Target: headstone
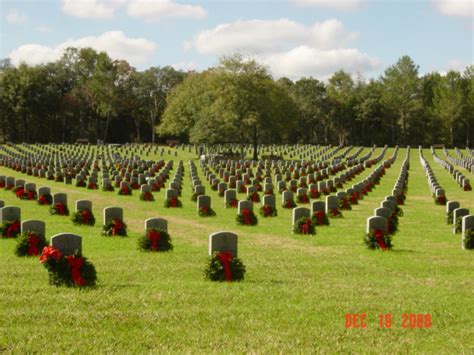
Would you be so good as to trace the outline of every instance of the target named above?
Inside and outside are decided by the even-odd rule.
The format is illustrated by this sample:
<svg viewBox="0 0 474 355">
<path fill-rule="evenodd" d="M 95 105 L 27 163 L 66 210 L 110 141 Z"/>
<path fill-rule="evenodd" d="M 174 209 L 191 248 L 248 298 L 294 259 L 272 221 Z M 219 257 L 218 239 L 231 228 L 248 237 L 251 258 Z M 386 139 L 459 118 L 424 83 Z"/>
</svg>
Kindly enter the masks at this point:
<svg viewBox="0 0 474 355">
<path fill-rule="evenodd" d="M 119 207 L 105 207 L 103 211 L 103 217 L 104 225 L 106 225 L 110 223 L 113 219 L 118 219 L 122 221 L 123 221 L 123 209 Z"/>
<path fill-rule="evenodd" d="M 34 232 L 40 234 L 41 236 L 45 236 L 45 222 L 38 220 L 26 220 L 21 223 L 21 233 L 30 232 Z"/>
<path fill-rule="evenodd" d="M 325 202 L 321 201 L 313 201 L 311 204 L 311 215 L 314 215 L 316 212 L 321 211 L 325 212 L 326 214 L 326 206 Z"/>
<path fill-rule="evenodd" d="M 51 191 L 49 187 L 40 187 L 38 190 L 38 196 L 43 195 L 50 195 L 51 193 Z"/>
<path fill-rule="evenodd" d="M 86 209 L 90 211 L 92 211 L 92 201 L 86 200 L 77 200 L 75 203 L 75 208 L 76 212 L 77 212 L 82 209 Z"/>
<path fill-rule="evenodd" d="M 235 233 L 222 231 L 221 232 L 217 232 L 209 235 L 209 255 L 211 255 L 215 252 L 228 252 L 232 254 L 232 256 L 237 257 L 237 236 Z"/>
<path fill-rule="evenodd" d="M 145 220 L 145 231 L 147 231 L 149 229 L 156 229 L 163 230 L 167 232 L 168 228 L 168 223 L 166 219 L 155 217 L 157 218 L 150 218 Z"/>
<path fill-rule="evenodd" d="M 70 255 L 76 253 L 74 252 L 82 253 L 82 238 L 78 235 L 66 233 L 55 234 L 51 239 L 51 246 L 55 248 L 60 250 L 63 255 Z"/>
<path fill-rule="evenodd" d="M 200 209 L 204 207 L 211 208 L 211 197 L 206 195 L 199 195 L 197 199 L 197 207 L 198 213 Z"/>
<path fill-rule="evenodd" d="M 236 191 L 232 189 L 229 189 L 225 191 L 224 196 L 224 200 L 225 206 L 233 200 L 236 199 Z"/>
<path fill-rule="evenodd" d="M 453 234 L 456 234 L 456 229 L 457 225 L 456 222 L 458 217 L 461 217 L 469 215 L 469 210 L 466 208 L 458 208 L 453 210 Z"/>
<path fill-rule="evenodd" d="M 275 209 L 276 207 L 276 200 L 275 195 L 264 195 L 263 198 L 262 205 L 268 205 L 272 207 L 272 209 Z"/>
<path fill-rule="evenodd" d="M 464 216 L 462 219 L 462 244 L 463 250 L 465 247 L 465 241 L 468 231 L 474 229 L 474 215 L 467 215 L 469 216 Z"/>
<path fill-rule="evenodd" d="M 21 219 L 21 210 L 19 207 L 13 206 L 6 206 L 1 208 L 0 209 L 0 225 L 1 225 L 6 222 L 16 221 L 20 221 Z"/>
<path fill-rule="evenodd" d="M 447 213 L 451 212 L 460 207 L 460 203 L 457 201 L 448 201 L 446 205 L 446 213 Z"/>
<path fill-rule="evenodd" d="M 177 198 L 179 194 L 178 191 L 179 190 L 173 189 L 167 189 L 166 192 L 166 199 Z"/>
<path fill-rule="evenodd" d="M 238 214 L 241 215 L 243 210 L 246 209 L 252 212 L 253 212 L 253 205 L 252 201 L 244 200 L 240 201 L 239 200 L 238 207 Z"/>
<path fill-rule="evenodd" d="M 310 209 L 305 207 L 295 207 L 297 208 L 293 208 L 292 217 L 292 222 L 293 226 L 294 226 L 297 220 L 303 217 L 307 217 L 310 218 Z"/>
<path fill-rule="evenodd" d="M 61 203 L 62 204 L 66 206 L 67 204 L 67 194 L 63 193 L 57 193 L 53 195 L 53 204 Z"/>
<path fill-rule="evenodd" d="M 386 233 L 388 232 L 388 221 L 386 218 L 379 216 L 374 216 L 367 219 L 367 223 L 366 232 L 368 233 L 377 229 L 379 229 Z"/>
<path fill-rule="evenodd" d="M 328 196 L 326 196 L 326 212 L 327 214 L 331 213 L 334 209 L 339 209 L 339 201 L 337 197 L 338 196 L 330 195 Z"/>
</svg>

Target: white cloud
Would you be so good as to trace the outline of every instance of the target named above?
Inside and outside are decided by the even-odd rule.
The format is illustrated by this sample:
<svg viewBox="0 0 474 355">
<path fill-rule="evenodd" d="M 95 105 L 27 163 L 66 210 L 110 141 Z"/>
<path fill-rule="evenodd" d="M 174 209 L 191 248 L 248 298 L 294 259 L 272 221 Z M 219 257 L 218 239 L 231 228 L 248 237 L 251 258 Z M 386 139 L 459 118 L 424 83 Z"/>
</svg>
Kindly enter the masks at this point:
<svg viewBox="0 0 474 355">
<path fill-rule="evenodd" d="M 22 61 L 34 65 L 54 61 L 60 58 L 64 50 L 68 47 L 91 47 L 99 51 L 105 51 L 112 59 L 125 59 L 133 65 L 146 63 L 158 48 L 158 44 L 143 38 L 133 38 L 127 37 L 122 31 L 110 31 L 97 36 L 90 36 L 77 39 L 72 39 L 62 43 L 54 47 L 50 47 L 37 44 L 28 44 L 20 46 L 11 52 L 9 56 L 13 64 L 17 65 Z"/>
<path fill-rule="evenodd" d="M 170 66 L 177 70 L 188 71 L 192 71 L 197 70 L 197 66 L 195 62 L 193 61 L 189 61 L 187 62 L 183 61 L 181 62 L 175 63 Z"/>
<path fill-rule="evenodd" d="M 471 0 L 433 0 L 433 3 L 436 9 L 441 13 L 448 16 L 474 17 L 474 2 Z"/>
<path fill-rule="evenodd" d="M 241 20 L 231 23 L 221 24 L 212 29 L 200 32 L 191 42 L 185 42 L 184 47 L 188 50 L 193 47 L 200 53 L 227 54 L 232 52 L 251 53 L 258 53 L 279 50 L 303 43 L 319 48 L 330 48 L 341 47 L 351 40 L 356 38 L 357 34 L 346 31 L 342 23 L 336 19 L 332 19 L 309 26 L 285 19 L 277 20 Z"/>
<path fill-rule="evenodd" d="M 89 19 L 109 19 L 113 18 L 117 9 L 123 5 L 124 5 L 126 0 L 63 0 L 63 4 L 62 8 L 65 13 L 72 16 L 80 18 Z"/>
<path fill-rule="evenodd" d="M 159 21 L 165 18 L 178 18 L 201 19 L 207 15 L 207 11 L 203 7 L 196 5 L 183 4 L 177 3 L 171 0 L 161 0 L 157 1 L 143 0 L 130 0 L 127 9 L 127 14 L 132 17 L 144 19 L 147 22 L 154 22 Z"/>
<path fill-rule="evenodd" d="M 311 76 L 324 80 L 330 77 L 336 71 L 342 69 L 353 74 L 360 72 L 370 72 L 378 68 L 379 64 L 378 60 L 371 57 L 367 54 L 353 48 L 324 50 L 308 47 L 303 45 L 286 52 L 270 54 L 258 57 L 258 60 L 270 66 L 273 73 L 276 77 L 281 77 L 285 76 L 294 79 Z"/>
<path fill-rule="evenodd" d="M 39 26 L 35 28 L 36 31 L 42 33 L 49 33 L 53 32 L 52 28 L 51 28 L 47 26 Z"/>
<path fill-rule="evenodd" d="M 306 7 L 315 6 L 327 8 L 344 11 L 356 10 L 362 8 L 365 4 L 367 0 L 293 0 L 294 3 L 299 6 Z"/>
<path fill-rule="evenodd" d="M 21 13 L 17 10 L 16 9 L 12 9 L 6 14 L 5 18 L 8 24 L 23 24 L 27 22 L 27 17 L 26 15 Z"/>
</svg>

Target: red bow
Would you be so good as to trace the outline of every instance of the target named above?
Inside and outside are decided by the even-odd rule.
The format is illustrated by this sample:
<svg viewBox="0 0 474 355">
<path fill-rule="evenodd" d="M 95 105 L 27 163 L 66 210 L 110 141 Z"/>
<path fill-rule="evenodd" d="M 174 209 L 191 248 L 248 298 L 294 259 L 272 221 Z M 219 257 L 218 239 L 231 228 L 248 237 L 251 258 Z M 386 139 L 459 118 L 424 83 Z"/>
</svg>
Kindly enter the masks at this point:
<svg viewBox="0 0 474 355">
<path fill-rule="evenodd" d="M 28 255 L 35 255 L 35 256 L 39 254 L 38 245 L 41 240 L 38 235 L 34 234 L 30 234 L 29 236 L 28 243 L 29 244 L 28 251 Z"/>
<path fill-rule="evenodd" d="M 177 207 L 177 199 L 176 197 L 172 197 L 170 200 L 170 206 L 173 207 Z"/>
<path fill-rule="evenodd" d="M 23 188 L 19 188 L 15 193 L 16 193 L 16 197 L 19 198 L 21 198 L 24 192 L 24 189 Z"/>
<path fill-rule="evenodd" d="M 310 230 L 312 223 L 311 224 L 311 219 L 308 218 L 301 226 L 301 230 L 302 234 L 310 234 Z"/>
<path fill-rule="evenodd" d="M 251 223 L 251 211 L 247 209 L 243 209 L 242 211 L 242 215 L 244 219 L 245 224 L 250 225 Z"/>
<path fill-rule="evenodd" d="M 263 206 L 263 211 L 265 216 L 270 216 L 272 212 L 272 207 L 270 205 L 267 205 Z"/>
<path fill-rule="evenodd" d="M 314 214 L 318 221 L 318 225 L 322 225 L 323 224 L 324 212 L 322 211 L 316 211 Z"/>
<path fill-rule="evenodd" d="M 156 251 L 159 249 L 158 243 L 161 237 L 161 235 L 158 231 L 154 230 L 151 230 L 148 234 L 148 239 L 150 240 L 151 244 L 151 250 Z"/>
<path fill-rule="evenodd" d="M 6 237 L 13 237 L 20 231 L 21 227 L 21 225 L 19 221 L 15 221 L 7 227 L 5 234 Z"/>
<path fill-rule="evenodd" d="M 61 258 L 62 254 L 61 254 L 60 250 L 50 246 L 48 247 L 44 247 L 42 251 L 42 254 L 40 258 L 40 262 L 42 263 L 47 262 L 50 257 L 57 261 Z"/>
<path fill-rule="evenodd" d="M 55 206 L 57 211 L 59 215 L 65 215 L 65 206 L 61 203 L 57 203 Z"/>
<path fill-rule="evenodd" d="M 231 277 L 230 262 L 232 261 L 233 257 L 231 253 L 227 252 L 219 252 L 218 255 L 219 260 L 223 267 L 224 268 L 225 280 L 229 282 L 230 280 L 231 282 Z"/>
<path fill-rule="evenodd" d="M 332 210 L 332 213 L 334 217 L 338 216 L 339 214 L 339 212 L 337 208 L 336 208 Z"/>
<path fill-rule="evenodd" d="M 84 224 L 88 224 L 91 218 L 91 212 L 87 209 L 83 209 L 81 213 L 82 220 Z"/>
<path fill-rule="evenodd" d="M 387 249 L 384 239 L 384 233 L 382 230 L 378 229 L 377 228 L 374 232 L 374 235 L 377 242 L 381 249 L 384 251 Z"/>
<path fill-rule="evenodd" d="M 71 276 L 76 285 L 83 286 L 86 284 L 86 280 L 81 277 L 80 270 L 81 268 L 84 263 L 84 259 L 81 257 L 77 258 L 71 255 L 66 257 L 66 258 L 71 270 Z"/>
<path fill-rule="evenodd" d="M 124 226 L 124 225 L 121 220 L 117 219 L 115 219 L 111 222 L 113 223 L 112 230 L 112 235 L 119 235 Z"/>
</svg>

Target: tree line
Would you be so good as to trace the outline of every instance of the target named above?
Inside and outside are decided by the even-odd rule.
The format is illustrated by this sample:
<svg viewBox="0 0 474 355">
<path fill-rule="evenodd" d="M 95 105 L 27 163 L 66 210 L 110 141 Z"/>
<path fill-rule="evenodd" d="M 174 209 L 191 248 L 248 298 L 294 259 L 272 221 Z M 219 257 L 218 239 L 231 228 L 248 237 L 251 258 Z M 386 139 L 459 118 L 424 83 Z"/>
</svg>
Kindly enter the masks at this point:
<svg viewBox="0 0 474 355">
<path fill-rule="evenodd" d="M 73 142 L 79 138 L 109 142 L 163 142 L 169 138 L 179 138 L 181 142 L 202 143 L 250 143 L 256 146 L 261 143 L 294 143 L 371 145 L 396 144 L 426 145 L 436 143 L 461 146 L 472 144 L 474 133 L 474 66 L 467 67 L 463 72 L 453 71 L 443 74 L 435 72 L 419 75 L 419 68 L 409 56 L 403 56 L 377 79 L 366 80 L 355 78 L 340 69 L 325 82 L 310 77 L 293 81 L 287 78 L 273 79 L 268 68 L 253 60 L 247 60 L 238 55 L 222 58 L 216 66 L 201 72 L 185 72 L 169 67 L 153 67 L 140 72 L 123 60 L 113 60 L 105 53 L 89 48 L 68 48 L 58 61 L 42 65 L 31 66 L 24 63 L 14 67 L 7 58 L 0 62 L 0 135 L 5 141 L 22 142 Z"/>
</svg>

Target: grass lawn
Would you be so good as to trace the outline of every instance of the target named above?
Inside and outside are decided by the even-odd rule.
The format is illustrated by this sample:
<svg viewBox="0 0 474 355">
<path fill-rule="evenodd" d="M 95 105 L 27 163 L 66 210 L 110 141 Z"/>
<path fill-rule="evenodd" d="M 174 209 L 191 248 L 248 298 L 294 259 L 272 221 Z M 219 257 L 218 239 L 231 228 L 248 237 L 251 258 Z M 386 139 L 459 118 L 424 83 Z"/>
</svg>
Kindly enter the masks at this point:
<svg viewBox="0 0 474 355">
<path fill-rule="evenodd" d="M 397 160 L 373 191 L 349 211 L 343 211 L 344 218 L 331 220 L 331 226 L 318 228 L 315 236 L 296 236 L 291 234 L 291 211 L 278 208 L 278 217 L 265 219 L 259 216 L 259 225 L 255 227 L 236 226 L 236 209 L 223 209 L 224 203 L 203 179 L 217 216 L 212 218 L 197 218 L 196 204 L 190 200 L 192 194 L 187 159 L 194 156 L 180 152 L 177 159 L 185 160 L 185 175 L 181 209 L 164 209 L 163 204 L 165 192 L 154 193 L 156 202 L 148 203 L 139 200 L 137 191 L 131 196 L 81 189 L 24 175 L 1 167 L 0 175 L 12 176 L 52 188 L 52 192 L 67 192 L 71 211 L 77 199 L 91 199 L 97 222 L 95 227 L 75 227 L 69 217 L 49 216 L 48 208 L 29 201 L 19 201 L 11 191 L 0 190 L 0 199 L 7 204 L 21 207 L 23 219 L 40 219 L 46 221 L 46 233 L 48 237 L 60 232 L 72 232 L 83 236 L 83 253 L 95 265 L 98 275 L 98 287 L 89 291 L 49 286 L 47 271 L 36 258 L 19 258 L 14 255 L 15 240 L 0 240 L 0 352 L 79 353 L 212 352 L 359 352 L 474 353 L 474 253 L 461 249 L 461 236 L 452 234 L 452 225 L 445 224 L 445 207 L 434 204 L 416 149 L 412 148 L 407 197 L 392 252 L 368 251 L 363 243 L 366 219 L 392 189 L 407 150 L 401 148 Z M 239 283 L 214 283 L 203 279 L 209 234 L 221 230 L 235 231 L 239 236 L 239 256 L 248 268 L 245 280 Z M 138 250 L 137 239 L 143 232 L 143 221 L 151 217 L 163 217 L 169 220 L 169 232 L 174 244 L 174 251 L 169 253 L 145 253 Z M 432 159 L 429 150 L 423 151 L 450 200 L 457 200 L 474 213 L 474 192 L 464 192 L 450 175 Z M 127 238 L 101 237 L 102 209 L 107 206 L 121 206 L 130 231 Z M 431 314 L 432 326 L 427 329 L 402 328 L 402 314 Z M 346 329 L 345 314 L 367 314 L 366 328 Z M 382 329 L 379 325 L 379 314 L 392 314 L 392 328 Z M 357 176 L 351 184 L 359 181 L 370 173 L 371 169 Z M 474 181 L 474 176 L 463 168 L 462 173 Z M 277 194 L 277 207 L 282 199 Z"/>
</svg>

